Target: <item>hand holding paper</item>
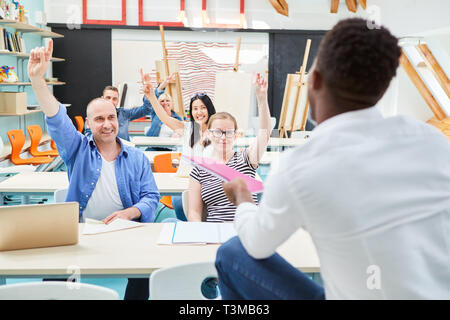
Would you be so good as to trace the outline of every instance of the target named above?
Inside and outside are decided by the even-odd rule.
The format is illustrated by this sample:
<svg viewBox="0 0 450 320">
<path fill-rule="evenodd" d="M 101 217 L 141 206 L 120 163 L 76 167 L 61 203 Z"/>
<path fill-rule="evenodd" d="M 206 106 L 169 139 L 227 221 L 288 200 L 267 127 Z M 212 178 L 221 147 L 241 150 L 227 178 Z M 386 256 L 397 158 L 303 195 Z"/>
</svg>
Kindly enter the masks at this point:
<svg viewBox="0 0 450 320">
<path fill-rule="evenodd" d="M 182 159 L 186 159 L 194 165 L 198 166 L 219 178 L 224 181 L 230 181 L 235 179 L 240 178 L 246 186 L 247 191 L 255 193 L 262 192 L 264 187 L 262 182 L 257 180 L 234 169 L 224 164 L 219 163 L 210 158 L 206 158 L 189 156 L 182 155 Z"/>
<path fill-rule="evenodd" d="M 223 183 L 223 187 L 224 191 L 230 202 L 232 202 L 235 206 L 239 206 L 241 203 L 248 202 L 253 203 L 252 195 L 249 190 L 245 181 L 241 178 L 237 178 L 229 182 Z"/>
</svg>

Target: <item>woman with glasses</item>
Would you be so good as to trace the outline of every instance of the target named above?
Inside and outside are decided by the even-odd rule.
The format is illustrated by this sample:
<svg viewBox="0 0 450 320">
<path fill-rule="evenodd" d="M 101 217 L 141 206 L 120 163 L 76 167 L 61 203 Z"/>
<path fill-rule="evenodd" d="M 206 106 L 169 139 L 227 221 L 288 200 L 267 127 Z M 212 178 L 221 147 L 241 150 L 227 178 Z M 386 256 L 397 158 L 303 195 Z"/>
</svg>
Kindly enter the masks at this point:
<svg viewBox="0 0 450 320">
<path fill-rule="evenodd" d="M 267 82 L 261 75 L 257 74 L 254 85 L 257 98 L 260 129 L 257 136 L 253 142 L 249 147 L 239 151 L 234 151 L 234 143 L 236 139 L 237 124 L 236 120 L 231 114 L 224 112 L 220 112 L 210 117 L 207 127 L 208 142 L 212 147 L 212 158 L 217 162 L 225 164 L 238 171 L 254 178 L 261 158 L 265 151 L 271 134 L 271 127 L 270 114 L 267 99 Z M 194 167 L 190 174 L 188 221 L 202 221 L 202 212 L 205 207 L 207 211 L 207 216 L 206 221 L 211 222 L 222 222 L 233 221 L 236 210 L 236 207 L 228 199 L 223 191 L 222 180 L 208 172 L 198 167 Z M 253 200 L 257 203 L 257 196 L 253 193 Z"/>
</svg>

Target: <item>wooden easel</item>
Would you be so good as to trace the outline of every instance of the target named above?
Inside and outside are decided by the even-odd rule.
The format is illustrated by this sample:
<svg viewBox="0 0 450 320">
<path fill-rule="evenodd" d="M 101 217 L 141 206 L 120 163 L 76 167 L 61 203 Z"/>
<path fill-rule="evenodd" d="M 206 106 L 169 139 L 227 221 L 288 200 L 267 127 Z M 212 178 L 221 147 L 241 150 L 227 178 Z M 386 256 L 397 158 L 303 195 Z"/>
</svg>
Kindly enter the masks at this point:
<svg viewBox="0 0 450 320">
<path fill-rule="evenodd" d="M 300 101 L 302 88 L 305 84 L 306 69 L 311 43 L 311 39 L 308 39 L 306 45 L 305 51 L 302 64 L 299 71 L 294 74 L 289 74 L 287 75 L 285 96 L 284 96 L 279 126 L 280 138 L 288 137 L 287 131 L 290 130 L 292 136 L 292 132 L 298 130 L 304 131 L 305 129 L 309 106 L 308 100 L 307 99 L 305 108 L 303 112 L 302 119 L 301 123 L 299 127 L 295 127 L 295 121 L 297 113 L 298 105 Z M 288 128 L 286 125 L 287 119 L 287 115 L 289 104 L 289 99 L 291 95 L 292 88 L 296 89 L 295 98 L 294 109 L 290 121 L 290 125 Z M 295 76 L 299 74 L 300 78 L 299 81 L 295 81 Z"/>
<path fill-rule="evenodd" d="M 238 37 L 237 44 L 236 54 L 235 63 L 233 69 L 234 72 L 237 72 L 239 68 L 239 59 L 240 49 L 241 41 L 241 37 Z"/>
<path fill-rule="evenodd" d="M 181 81 L 178 69 L 178 64 L 176 61 L 172 61 L 169 65 L 168 55 L 168 52 L 167 52 L 163 25 L 160 25 L 160 30 L 162 46 L 163 56 L 163 61 L 162 59 L 163 66 L 163 70 L 160 70 L 162 68 L 158 68 L 158 62 L 156 63 L 157 67 L 156 75 L 158 84 L 163 81 L 173 73 L 175 73 L 176 77 L 174 81 L 170 81 L 167 85 L 167 90 L 168 94 L 172 97 L 174 105 L 174 109 L 180 117 L 184 118 L 185 116 L 184 106 L 181 88 Z M 161 71 L 164 73 L 164 77 L 161 77 Z M 176 72 L 171 72 L 171 70 L 176 70 Z"/>
</svg>

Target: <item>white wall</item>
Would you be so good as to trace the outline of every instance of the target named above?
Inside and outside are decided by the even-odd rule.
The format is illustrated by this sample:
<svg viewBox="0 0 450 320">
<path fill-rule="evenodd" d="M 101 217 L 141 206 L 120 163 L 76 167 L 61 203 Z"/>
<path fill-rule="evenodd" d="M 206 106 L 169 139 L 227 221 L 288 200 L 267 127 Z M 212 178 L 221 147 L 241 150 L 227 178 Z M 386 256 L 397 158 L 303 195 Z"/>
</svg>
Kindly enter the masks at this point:
<svg viewBox="0 0 450 320">
<path fill-rule="evenodd" d="M 348 11 L 345 0 L 341 0 L 337 14 L 330 14 L 330 0 L 288 0 L 290 16 L 286 17 L 276 13 L 268 0 L 246 0 L 245 8 L 246 16 L 246 27 L 256 29 L 283 29 L 328 30 L 339 20 L 345 18 L 359 16 L 379 22 L 390 29 L 396 36 L 401 37 L 414 35 L 426 37 L 433 51 L 444 69 L 450 77 L 450 59 L 448 58 L 450 50 L 450 0 L 367 0 L 368 7 L 366 12 L 359 7 L 357 14 Z M 400 113 L 409 114 L 419 119 L 426 120 L 432 115 L 424 101 L 403 70 L 399 68 L 398 75 L 392 82 L 385 96 L 378 105 L 385 115 Z M 82 22 L 82 0 L 45 0 L 45 9 L 49 23 L 67 23 L 69 27 Z M 144 0 L 144 20 L 173 21 L 177 15 L 179 0 Z M 239 19 L 239 0 L 230 0 L 224 1 L 208 0 L 208 17 L 216 23 L 237 23 Z M 116 18 L 120 16 L 120 0 L 88 0 L 88 17 L 94 19 Z M 186 27 L 201 27 L 201 0 L 188 0 L 186 4 Z M 138 0 L 127 0 L 127 25 L 138 25 Z M 228 37 L 227 33 L 211 33 L 195 32 L 194 38 L 201 39 L 212 39 Z M 121 36 L 135 36 L 137 31 L 127 30 L 121 30 Z M 185 36 L 180 33 L 167 33 L 167 37 L 174 39 Z M 153 37 L 158 38 L 157 32 Z"/>
<path fill-rule="evenodd" d="M 262 29 L 293 29 L 328 30 L 339 20 L 347 17 L 360 16 L 371 19 L 376 19 L 389 28 L 398 36 L 403 36 L 449 27 L 450 0 L 367 0 L 368 6 L 366 12 L 359 7 L 357 14 L 348 11 L 344 0 L 340 1 L 339 9 L 337 14 L 330 13 L 330 0 L 288 0 L 290 16 L 286 17 L 276 13 L 268 0 L 245 0 L 246 24 L 247 28 Z M 44 0 L 48 23 L 82 23 L 82 0 Z M 163 21 L 172 20 L 177 16 L 179 0 L 144 0 L 144 20 L 154 19 Z M 208 0 L 208 16 L 214 21 L 220 23 L 237 23 L 239 19 L 239 0 L 220 1 L 216 0 Z M 120 18 L 121 0 L 88 0 L 88 18 Z M 186 4 L 186 27 L 201 27 L 201 0 L 188 0 Z M 127 0 L 127 25 L 138 25 L 138 0 Z"/>
</svg>

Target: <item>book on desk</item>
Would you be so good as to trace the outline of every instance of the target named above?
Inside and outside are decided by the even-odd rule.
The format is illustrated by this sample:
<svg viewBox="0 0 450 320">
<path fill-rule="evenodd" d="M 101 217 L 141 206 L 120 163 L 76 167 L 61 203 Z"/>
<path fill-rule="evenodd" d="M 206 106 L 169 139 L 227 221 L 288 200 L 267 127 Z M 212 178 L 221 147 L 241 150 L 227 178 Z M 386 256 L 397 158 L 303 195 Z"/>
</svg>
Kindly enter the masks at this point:
<svg viewBox="0 0 450 320">
<path fill-rule="evenodd" d="M 165 223 L 162 229 L 157 243 L 162 245 L 197 244 L 217 244 L 224 243 L 232 237 L 236 235 L 236 232 L 232 223 L 195 222 L 180 222 L 173 223 Z"/>
</svg>

